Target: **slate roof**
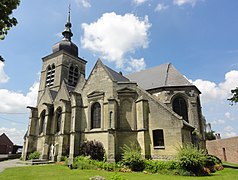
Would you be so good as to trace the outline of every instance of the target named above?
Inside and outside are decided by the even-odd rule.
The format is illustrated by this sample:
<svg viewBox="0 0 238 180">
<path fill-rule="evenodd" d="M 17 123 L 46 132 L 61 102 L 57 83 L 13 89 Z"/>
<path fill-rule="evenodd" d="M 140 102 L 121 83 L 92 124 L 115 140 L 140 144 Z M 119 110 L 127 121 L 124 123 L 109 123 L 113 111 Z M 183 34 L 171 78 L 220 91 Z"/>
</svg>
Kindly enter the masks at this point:
<svg viewBox="0 0 238 180">
<path fill-rule="evenodd" d="M 162 87 L 181 86 L 193 86 L 184 75 L 183 75 L 170 63 L 166 63 L 168 64 L 163 64 L 159 66 L 151 68 L 151 69 L 144 70 L 127 75 L 126 77 L 131 81 L 137 82 L 137 84 L 141 87 L 146 90 L 158 88 Z"/>
<path fill-rule="evenodd" d="M 121 74 L 108 67 L 105 65 L 104 66 L 105 68 L 112 78 L 114 80 L 112 81 L 123 82 L 129 81 L 129 79 L 125 77 Z"/>
</svg>

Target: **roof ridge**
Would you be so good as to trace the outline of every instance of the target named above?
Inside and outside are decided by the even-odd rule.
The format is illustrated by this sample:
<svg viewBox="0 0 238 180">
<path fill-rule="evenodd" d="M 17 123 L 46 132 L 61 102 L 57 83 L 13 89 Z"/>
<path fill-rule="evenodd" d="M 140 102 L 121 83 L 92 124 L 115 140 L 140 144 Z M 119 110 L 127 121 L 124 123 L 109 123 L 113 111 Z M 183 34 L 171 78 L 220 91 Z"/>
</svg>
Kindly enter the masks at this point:
<svg viewBox="0 0 238 180">
<path fill-rule="evenodd" d="M 166 75 L 164 85 L 165 87 L 167 85 L 168 77 L 170 67 L 171 63 L 169 63 L 167 64 Z"/>
</svg>

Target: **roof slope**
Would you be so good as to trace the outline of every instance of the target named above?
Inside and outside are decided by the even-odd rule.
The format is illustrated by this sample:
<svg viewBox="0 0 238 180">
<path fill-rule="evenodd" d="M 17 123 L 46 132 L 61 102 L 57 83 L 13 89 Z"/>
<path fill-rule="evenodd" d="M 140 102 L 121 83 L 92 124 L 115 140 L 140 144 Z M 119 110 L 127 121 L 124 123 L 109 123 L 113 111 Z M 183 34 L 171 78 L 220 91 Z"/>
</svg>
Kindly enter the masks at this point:
<svg viewBox="0 0 238 180">
<path fill-rule="evenodd" d="M 113 80 L 114 81 L 120 82 L 129 81 L 129 79 L 128 79 L 121 74 L 117 72 L 105 65 L 104 66 L 106 69 L 108 73 L 109 73 Z"/>
<path fill-rule="evenodd" d="M 4 132 L 1 136 L 0 134 L 0 145 L 10 144 L 14 144 L 13 143 Z"/>
<path fill-rule="evenodd" d="M 188 81 L 188 79 L 181 74 L 171 63 L 166 63 L 168 64 L 163 64 L 159 66 L 151 68 L 151 69 L 144 70 L 131 74 L 127 75 L 126 77 L 133 81 L 137 82 L 139 86 L 146 90 L 158 88 L 162 87 L 177 86 L 189 86 L 193 85 Z"/>
</svg>

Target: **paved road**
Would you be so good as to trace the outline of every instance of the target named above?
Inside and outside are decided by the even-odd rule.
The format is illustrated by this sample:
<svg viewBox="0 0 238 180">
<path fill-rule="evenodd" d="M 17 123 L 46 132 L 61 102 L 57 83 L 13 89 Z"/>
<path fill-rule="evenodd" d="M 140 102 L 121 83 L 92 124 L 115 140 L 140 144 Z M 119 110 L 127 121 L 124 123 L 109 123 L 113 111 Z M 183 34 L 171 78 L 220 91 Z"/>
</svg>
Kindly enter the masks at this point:
<svg viewBox="0 0 238 180">
<path fill-rule="evenodd" d="M 19 159 L 15 159 L 13 160 L 9 160 L 0 162 L 0 173 L 5 169 L 7 168 L 21 166 L 28 166 L 25 164 L 21 164 L 17 162 L 21 161 Z"/>
</svg>

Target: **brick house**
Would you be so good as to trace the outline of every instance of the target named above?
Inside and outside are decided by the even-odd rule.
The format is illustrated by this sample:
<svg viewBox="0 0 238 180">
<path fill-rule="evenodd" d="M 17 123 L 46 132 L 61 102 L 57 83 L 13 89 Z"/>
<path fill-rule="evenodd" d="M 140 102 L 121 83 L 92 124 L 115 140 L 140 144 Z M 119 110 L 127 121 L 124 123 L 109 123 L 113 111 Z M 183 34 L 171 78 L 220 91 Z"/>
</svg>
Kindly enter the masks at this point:
<svg viewBox="0 0 238 180">
<path fill-rule="evenodd" d="M 13 147 L 13 142 L 9 139 L 5 133 L 3 133 L 0 137 L 0 154 L 7 154 L 12 153 Z"/>
</svg>

